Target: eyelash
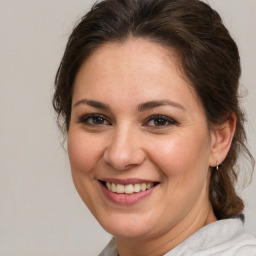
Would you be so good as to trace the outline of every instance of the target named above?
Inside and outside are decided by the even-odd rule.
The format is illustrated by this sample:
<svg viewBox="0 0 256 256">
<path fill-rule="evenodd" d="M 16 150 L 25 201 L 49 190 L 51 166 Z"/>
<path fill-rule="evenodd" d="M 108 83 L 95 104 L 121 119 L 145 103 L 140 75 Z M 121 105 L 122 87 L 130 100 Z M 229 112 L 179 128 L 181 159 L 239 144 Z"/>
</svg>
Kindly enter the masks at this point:
<svg viewBox="0 0 256 256">
<path fill-rule="evenodd" d="M 177 122 L 171 118 L 167 117 L 168 116 L 161 115 L 157 114 L 159 115 L 154 115 L 149 117 L 143 125 L 144 126 L 154 127 L 158 127 L 159 129 L 173 125 L 177 124 Z M 163 125 L 158 125 L 160 126 L 157 125 L 153 126 L 147 125 L 147 123 L 154 120 L 156 121 L 158 118 L 158 121 L 161 120 L 165 122 L 165 124 Z M 154 124 L 156 124 L 155 121 Z M 166 124 L 167 122 L 167 126 Z"/>
<path fill-rule="evenodd" d="M 145 122 L 141 125 L 146 126 L 153 128 L 161 129 L 162 128 L 169 127 L 169 126 L 177 124 L 177 122 L 171 118 L 167 117 L 168 116 L 161 115 L 157 114 L 159 115 L 153 115 L 147 118 Z M 82 123 L 89 126 L 96 126 L 107 125 L 111 125 L 111 122 L 103 115 L 95 113 L 96 114 L 90 114 L 86 115 L 79 119 L 79 123 Z M 98 123 L 100 124 L 94 123 L 88 123 L 91 118 L 92 122 L 95 122 L 92 120 L 96 118 L 100 118 L 103 123 Z M 148 123 L 152 121 L 154 121 L 154 123 L 155 125 L 149 125 Z M 156 124 L 157 118 L 159 122 L 160 120 L 160 125 L 156 125 Z M 104 122 L 106 122 L 109 124 L 104 124 Z M 165 122 L 161 124 L 161 122 Z"/>
<path fill-rule="evenodd" d="M 104 125 L 104 124 L 89 123 L 88 121 L 91 119 L 100 118 L 104 121 L 103 122 L 107 121 L 109 125 L 110 124 L 111 124 L 106 118 L 104 115 L 98 114 L 94 113 L 96 114 L 90 114 L 86 115 L 81 118 L 80 117 L 79 123 L 83 123 L 83 124 L 91 126 Z"/>
</svg>

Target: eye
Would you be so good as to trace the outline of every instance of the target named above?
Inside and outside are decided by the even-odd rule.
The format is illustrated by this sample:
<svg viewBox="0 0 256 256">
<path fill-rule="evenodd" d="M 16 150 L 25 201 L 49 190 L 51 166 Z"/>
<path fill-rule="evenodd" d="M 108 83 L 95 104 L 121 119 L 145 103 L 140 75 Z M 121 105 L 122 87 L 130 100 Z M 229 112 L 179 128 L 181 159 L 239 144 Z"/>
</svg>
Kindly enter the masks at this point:
<svg viewBox="0 0 256 256">
<path fill-rule="evenodd" d="M 84 124 L 93 126 L 94 125 L 111 125 L 111 124 L 103 115 L 99 114 L 88 114 L 90 115 L 86 115 L 81 118 L 79 122 Z"/>
<path fill-rule="evenodd" d="M 177 123 L 177 122 L 170 118 L 166 116 L 160 115 L 153 115 L 155 116 L 150 116 L 143 125 L 145 126 L 156 127 L 157 127 L 161 128 L 173 125 Z"/>
</svg>

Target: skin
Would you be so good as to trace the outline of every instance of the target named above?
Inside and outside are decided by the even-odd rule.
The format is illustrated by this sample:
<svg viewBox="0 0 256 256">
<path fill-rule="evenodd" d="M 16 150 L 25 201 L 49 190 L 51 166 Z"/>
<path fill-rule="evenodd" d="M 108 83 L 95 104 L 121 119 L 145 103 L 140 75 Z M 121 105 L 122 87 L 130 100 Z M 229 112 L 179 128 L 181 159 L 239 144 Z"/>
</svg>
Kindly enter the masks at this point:
<svg viewBox="0 0 256 256">
<path fill-rule="evenodd" d="M 202 106 L 191 86 L 180 70 L 179 60 L 174 50 L 167 49 L 158 44 L 141 39 L 130 39 L 121 44 L 109 43 L 102 46 L 97 50 L 83 63 L 75 79 L 72 106 L 71 119 L 68 134 L 68 150 L 73 178 L 76 188 L 82 199 L 103 228 L 115 236 L 120 256 L 133 255 L 163 255 L 202 227 L 216 220 L 208 197 L 211 166 L 216 166 L 216 160 L 222 162 L 228 152 L 234 131 L 234 120 L 214 130 L 209 130 Z M 130 205 L 120 205 L 112 202 L 103 193 L 99 181 L 106 178 L 130 179 L 129 178 L 145 179 L 159 182 L 150 195 L 137 203 Z M 159 100 L 170 101 L 171 105 L 154 106 L 138 111 L 138 106 L 146 102 Z M 88 99 L 105 104 L 108 108 L 97 105 L 88 104 Z M 148 119 L 153 115 L 160 115 L 164 116 L 159 124 L 155 119 Z M 92 118 L 85 118 L 90 114 L 100 114 L 102 119 Z M 172 119 L 166 122 L 165 117 Z"/>
</svg>

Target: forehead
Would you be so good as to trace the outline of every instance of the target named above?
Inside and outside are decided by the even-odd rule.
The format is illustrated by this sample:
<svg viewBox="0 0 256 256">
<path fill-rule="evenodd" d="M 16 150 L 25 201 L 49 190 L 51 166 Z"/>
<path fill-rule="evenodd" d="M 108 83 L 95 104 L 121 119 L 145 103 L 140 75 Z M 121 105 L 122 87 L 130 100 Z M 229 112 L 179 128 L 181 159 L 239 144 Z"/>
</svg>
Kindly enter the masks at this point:
<svg viewBox="0 0 256 256">
<path fill-rule="evenodd" d="M 174 49 L 166 48 L 157 43 L 142 39 L 130 39 L 123 43 L 106 43 L 96 50 L 81 66 L 77 74 L 74 85 L 74 93 L 73 97 L 77 100 L 80 97 L 89 95 L 98 99 L 102 99 L 107 100 L 105 96 L 112 93 L 111 97 L 114 101 L 116 95 L 118 95 L 120 101 L 128 98 L 142 100 L 155 100 L 155 98 L 168 96 L 174 98 L 179 98 L 183 96 L 184 100 L 192 97 L 197 103 L 198 101 L 193 88 L 182 72 L 179 56 Z"/>
<path fill-rule="evenodd" d="M 158 43 L 153 42 L 145 39 L 139 38 L 132 38 L 120 43 L 116 42 L 109 42 L 102 45 L 92 53 L 88 59 L 86 59 L 80 68 L 77 75 L 79 76 L 79 73 L 87 67 L 93 65 L 101 70 L 106 72 L 110 71 L 114 68 L 119 71 L 121 67 L 139 69 L 141 72 L 143 67 L 146 72 L 146 68 L 149 71 L 157 71 L 163 68 L 164 65 L 170 65 L 169 69 L 174 67 L 182 76 L 180 61 L 177 51 L 171 48 L 164 47 Z M 104 73 L 100 74 L 104 76 Z"/>
</svg>

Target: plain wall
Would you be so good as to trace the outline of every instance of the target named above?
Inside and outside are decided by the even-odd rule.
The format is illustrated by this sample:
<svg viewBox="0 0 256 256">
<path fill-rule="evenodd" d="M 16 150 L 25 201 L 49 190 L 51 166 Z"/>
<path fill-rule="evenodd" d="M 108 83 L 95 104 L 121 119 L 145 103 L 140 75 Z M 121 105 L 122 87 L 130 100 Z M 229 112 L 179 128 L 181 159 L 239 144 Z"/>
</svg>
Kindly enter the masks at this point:
<svg viewBox="0 0 256 256">
<path fill-rule="evenodd" d="M 111 237 L 97 223 L 83 204 L 76 192 L 72 182 L 67 155 L 61 145 L 61 138 L 55 123 L 55 118 L 51 105 L 55 72 L 61 59 L 68 36 L 75 23 L 91 5 L 93 1 L 79 0 L 0 0 L 0 84 L 1 88 L 0 99 L 0 249 L 0 256 L 68 256 L 97 255 Z M 256 80 L 256 0 L 211 0 L 210 3 L 218 10 L 239 46 L 241 57 L 243 73 L 241 80 L 242 88 L 247 89 L 248 94 L 244 101 L 244 106 L 248 114 L 249 121 L 247 126 L 249 146 L 254 156 L 256 155 L 256 118 L 255 114 Z M 255 175 L 251 184 L 242 194 L 246 204 L 246 229 L 256 236 L 256 189 Z"/>
</svg>

